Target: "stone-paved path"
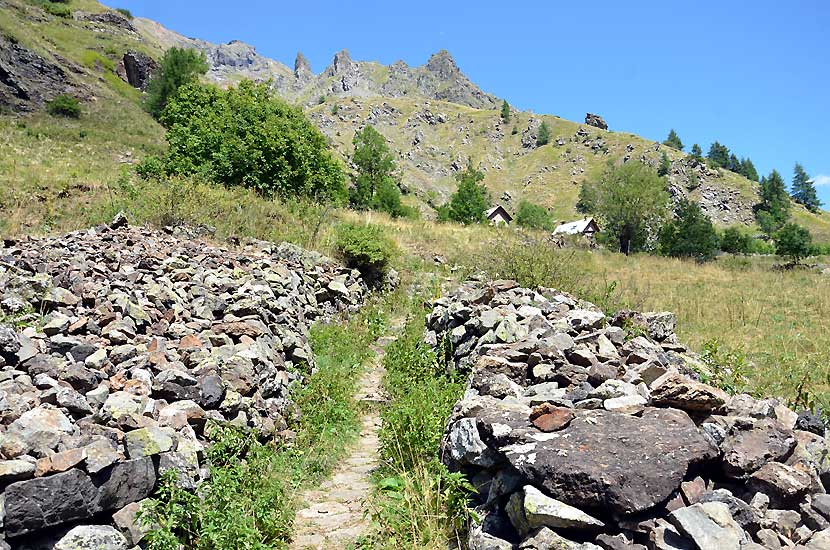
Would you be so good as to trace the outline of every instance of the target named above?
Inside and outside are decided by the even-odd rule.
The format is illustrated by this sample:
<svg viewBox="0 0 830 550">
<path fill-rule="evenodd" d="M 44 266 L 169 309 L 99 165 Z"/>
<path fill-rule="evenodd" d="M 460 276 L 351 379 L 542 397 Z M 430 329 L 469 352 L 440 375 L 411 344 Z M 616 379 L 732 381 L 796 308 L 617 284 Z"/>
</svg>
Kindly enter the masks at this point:
<svg viewBox="0 0 830 550">
<path fill-rule="evenodd" d="M 297 512 L 294 527 L 294 540 L 290 548 L 294 550 L 343 550 L 360 535 L 364 534 L 368 526 L 368 519 L 365 514 L 367 497 L 371 488 L 370 477 L 372 471 L 377 467 L 379 459 L 379 442 L 378 433 L 381 423 L 377 403 L 383 402 L 382 383 L 384 371 L 382 364 L 386 346 L 395 339 L 394 335 L 379 338 L 372 348 L 376 355 L 369 366 L 356 396 L 357 400 L 369 404 L 368 411 L 362 419 L 362 428 L 358 440 L 348 456 L 336 468 L 331 477 L 318 488 L 303 495 L 304 507 Z M 400 328 L 402 320 L 392 326 L 393 333 Z"/>
</svg>

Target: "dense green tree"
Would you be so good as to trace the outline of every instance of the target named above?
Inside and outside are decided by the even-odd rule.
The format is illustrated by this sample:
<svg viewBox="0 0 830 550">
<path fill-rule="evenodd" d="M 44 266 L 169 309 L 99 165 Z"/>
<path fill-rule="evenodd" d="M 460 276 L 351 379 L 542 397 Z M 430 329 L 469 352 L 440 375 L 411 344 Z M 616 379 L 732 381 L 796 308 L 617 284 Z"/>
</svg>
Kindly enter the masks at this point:
<svg viewBox="0 0 830 550">
<path fill-rule="evenodd" d="M 510 106 L 506 100 L 504 99 L 501 107 L 501 111 L 500 115 L 503 122 L 507 123 L 510 119 Z"/>
<path fill-rule="evenodd" d="M 771 235 L 777 231 L 786 223 L 789 217 L 790 200 L 783 177 L 774 169 L 769 176 L 761 179 L 760 186 L 760 201 L 755 207 L 756 220 L 761 228 L 767 235 Z"/>
<path fill-rule="evenodd" d="M 800 164 L 796 162 L 794 170 L 794 176 L 792 182 L 792 198 L 797 202 L 803 205 L 812 212 L 817 212 L 821 205 L 817 195 L 815 187 L 809 176 Z"/>
<path fill-rule="evenodd" d="M 554 221 L 552 215 L 543 207 L 525 200 L 521 200 L 519 204 L 515 220 L 517 225 L 528 228 L 550 230 L 554 230 Z"/>
<path fill-rule="evenodd" d="M 709 217 L 705 215 L 697 203 L 683 198 L 678 205 L 675 212 L 675 218 L 664 224 L 659 233 L 659 250 L 661 254 L 674 257 L 688 257 L 703 261 L 711 259 L 714 255 L 718 248 L 718 235 Z"/>
<path fill-rule="evenodd" d="M 489 195 L 484 185 L 480 183 L 484 178 L 484 174 L 473 166 L 470 160 L 465 170 L 455 175 L 458 182 L 458 188 L 452 196 L 444 211 L 447 218 L 454 221 L 467 224 L 474 223 L 484 223 L 486 219 L 486 211 L 490 206 L 490 200 Z"/>
<path fill-rule="evenodd" d="M 167 129 L 168 151 L 164 159 L 164 169 L 169 174 L 198 175 L 228 186 L 245 186 L 266 195 L 301 196 L 345 202 L 346 190 L 341 165 L 332 155 L 325 137 L 306 117 L 302 111 L 276 97 L 268 85 L 243 81 L 237 86 L 224 90 L 212 85 L 193 83 L 183 86 L 170 100 L 159 118 Z"/>
<path fill-rule="evenodd" d="M 759 182 L 759 176 L 755 167 L 752 161 L 748 158 L 743 158 L 741 161 L 741 168 L 740 173 L 748 179 L 752 181 Z"/>
<path fill-rule="evenodd" d="M 727 168 L 729 164 L 730 153 L 728 147 L 725 146 L 716 141 L 711 144 L 707 157 L 715 166 Z"/>
<path fill-rule="evenodd" d="M 684 150 L 684 145 L 674 129 L 671 129 L 669 134 L 667 138 L 663 143 L 665 145 L 673 148 L 680 151 Z"/>
<path fill-rule="evenodd" d="M 729 158 L 728 164 L 726 168 L 731 171 L 740 174 L 742 173 L 742 166 L 740 161 L 736 155 L 732 153 Z"/>
<path fill-rule="evenodd" d="M 159 68 L 152 77 L 148 85 L 145 106 L 152 116 L 158 119 L 168 102 L 182 86 L 197 80 L 199 76 L 205 74 L 209 68 L 204 53 L 192 49 L 172 47 L 166 51 L 161 60 Z"/>
<path fill-rule="evenodd" d="M 537 146 L 543 146 L 549 143 L 550 139 L 550 129 L 547 122 L 543 121 L 540 126 L 538 130 L 537 137 Z"/>
<path fill-rule="evenodd" d="M 658 166 L 657 172 L 659 176 L 663 177 L 668 175 L 671 171 L 672 165 L 671 161 L 666 153 L 662 151 L 660 162 Z"/>
<path fill-rule="evenodd" d="M 808 257 L 811 253 L 812 247 L 812 237 L 808 230 L 794 223 L 787 223 L 775 234 L 776 252 L 779 255 L 788 258 L 791 262 L 795 264 L 799 263 L 801 259 Z"/>
<path fill-rule="evenodd" d="M 354 151 L 351 160 L 356 169 L 350 194 L 350 202 L 353 207 L 360 209 L 374 209 L 384 211 L 395 217 L 402 216 L 404 211 L 395 174 L 396 166 L 393 153 L 391 152 L 385 138 L 372 126 L 368 125 L 356 132 L 353 139 Z"/>
<path fill-rule="evenodd" d="M 720 247 L 722 251 L 734 254 L 744 254 L 749 252 L 751 237 L 734 227 L 730 227 L 725 229 L 720 239 Z"/>
<path fill-rule="evenodd" d="M 699 160 L 703 158 L 703 155 L 701 147 L 696 143 L 692 146 L 690 153 L 692 157 Z"/>
<path fill-rule="evenodd" d="M 592 214 L 598 218 L 604 231 L 618 241 L 620 251 L 626 253 L 643 250 L 649 247 L 668 210 L 669 197 L 664 178 L 659 177 L 654 169 L 636 161 L 631 161 L 618 167 L 610 166 L 599 179 L 586 181 L 580 193 L 579 204 L 580 211 Z"/>
</svg>

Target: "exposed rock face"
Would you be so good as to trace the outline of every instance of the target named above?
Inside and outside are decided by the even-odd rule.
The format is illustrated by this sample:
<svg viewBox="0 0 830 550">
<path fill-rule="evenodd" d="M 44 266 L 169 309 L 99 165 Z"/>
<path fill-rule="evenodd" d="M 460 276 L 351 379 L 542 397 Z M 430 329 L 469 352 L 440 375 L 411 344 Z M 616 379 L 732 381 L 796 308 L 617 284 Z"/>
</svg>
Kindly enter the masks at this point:
<svg viewBox="0 0 830 550">
<path fill-rule="evenodd" d="M 297 80 L 304 81 L 310 79 L 313 75 L 308 59 L 300 52 L 298 52 L 294 64 L 294 75 Z"/>
<path fill-rule="evenodd" d="M 42 107 L 46 102 L 61 94 L 85 95 L 83 88 L 73 83 L 65 70 L 60 66 L 21 46 L 0 33 L 0 106 L 15 111 L 28 111 Z"/>
<path fill-rule="evenodd" d="M 79 12 L 75 12 L 74 16 L 77 20 L 90 22 L 101 28 L 105 29 L 109 27 L 115 28 L 124 31 L 135 33 L 136 29 L 128 19 L 119 13 L 113 12 L 89 13 Z"/>
<path fill-rule="evenodd" d="M 249 240 L 233 251 L 196 240 L 184 228 L 162 232 L 128 226 L 122 216 L 109 225 L 54 238 L 9 241 L 0 251 L 0 312 L 26 328 L 0 323 L 0 486 L 4 505 L 3 534 L 14 541 L 120 513 L 117 525 L 124 526 L 125 536 L 108 528 L 88 527 L 68 532 L 60 548 L 126 548 L 125 535 L 132 540 L 141 537 L 125 508 L 151 495 L 162 472 L 177 469 L 181 486 L 194 490 L 204 477 L 201 461 L 215 426 L 229 423 L 258 431 L 264 437 L 283 437 L 296 415 L 288 386 L 303 381 L 298 366 L 315 364 L 306 336 L 309 322 L 343 311 L 353 311 L 361 305 L 367 290 L 358 273 L 299 247 Z"/>
<path fill-rule="evenodd" d="M 585 119 L 585 124 L 596 127 L 604 130 L 608 130 L 608 125 L 601 116 L 591 113 L 587 113 Z"/>
<path fill-rule="evenodd" d="M 127 51 L 116 68 L 117 74 L 126 82 L 132 86 L 141 90 L 145 91 L 150 80 L 154 73 L 158 68 L 158 63 L 147 55 L 136 51 Z"/>
<path fill-rule="evenodd" d="M 449 419 L 442 445 L 442 457 L 449 469 L 464 472 L 479 490 L 478 503 L 483 522 L 470 531 L 470 548 L 677 549 L 765 548 L 773 538 L 784 546 L 824 544 L 830 511 L 822 480 L 827 468 L 818 449 L 827 449 L 822 427 L 811 425 L 812 433 L 795 429 L 799 416 L 774 399 L 757 400 L 747 395 L 731 396 L 696 379 L 697 372 L 708 372 L 701 359 L 676 341 L 674 316 L 667 312 L 640 313 L 626 310 L 609 319 L 593 305 L 552 289 L 527 290 L 510 281 L 465 283 L 456 293 L 435 301 L 426 321 L 426 342 L 437 347 L 449 345 L 453 353 L 449 367 L 471 372 L 468 388 Z"/>
</svg>

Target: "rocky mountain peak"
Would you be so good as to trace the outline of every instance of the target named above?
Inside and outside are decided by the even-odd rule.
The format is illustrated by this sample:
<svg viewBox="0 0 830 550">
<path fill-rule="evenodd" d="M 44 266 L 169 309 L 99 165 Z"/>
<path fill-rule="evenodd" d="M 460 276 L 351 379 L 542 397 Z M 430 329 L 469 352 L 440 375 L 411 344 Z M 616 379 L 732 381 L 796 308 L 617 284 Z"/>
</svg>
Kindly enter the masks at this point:
<svg viewBox="0 0 830 550">
<path fill-rule="evenodd" d="M 451 78 L 460 73 L 460 70 L 451 54 L 447 50 L 443 49 L 431 55 L 426 65 L 426 69 L 441 78 Z"/>
<path fill-rule="evenodd" d="M 294 74 L 296 78 L 301 79 L 307 79 L 313 76 L 309 62 L 302 52 L 298 52 L 295 59 L 294 68 Z"/>
<path fill-rule="evenodd" d="M 353 64 L 350 54 L 347 49 L 342 49 L 334 55 L 332 62 L 326 69 L 325 74 L 329 76 L 333 76 L 337 74 L 345 73 L 351 69 Z"/>
</svg>

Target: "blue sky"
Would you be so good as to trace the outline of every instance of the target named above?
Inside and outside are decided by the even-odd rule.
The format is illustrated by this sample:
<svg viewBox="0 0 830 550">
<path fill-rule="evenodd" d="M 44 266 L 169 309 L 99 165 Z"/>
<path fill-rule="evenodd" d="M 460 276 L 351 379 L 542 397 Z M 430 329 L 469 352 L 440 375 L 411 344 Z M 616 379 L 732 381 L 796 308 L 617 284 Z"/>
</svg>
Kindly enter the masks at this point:
<svg viewBox="0 0 830 550">
<path fill-rule="evenodd" d="M 191 0 L 117 0 L 136 15 L 148 17 L 186 35 L 222 43 L 236 38 L 254 45 L 259 52 L 293 67 L 294 56 L 299 49 L 308 57 L 315 72 L 323 70 L 335 52 L 346 47 L 355 59 L 390 63 L 401 58 L 412 66 L 424 63 L 431 53 L 443 48 L 450 51 L 463 71 L 486 91 L 507 99 L 515 107 L 581 121 L 587 111 L 603 115 L 613 130 L 627 131 L 660 141 L 674 127 L 687 147 L 696 142 L 705 150 L 716 139 L 740 156 L 749 156 L 764 175 L 776 167 L 790 181 L 794 163 L 800 161 L 815 180 L 826 209 L 830 199 L 830 3 L 825 0 L 779 1 L 634 1 L 456 2 L 427 0 L 416 2 L 343 2 L 307 0 L 303 2 Z"/>
</svg>

